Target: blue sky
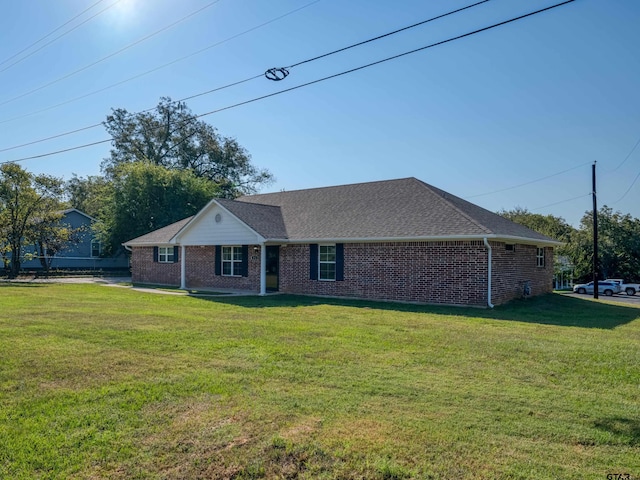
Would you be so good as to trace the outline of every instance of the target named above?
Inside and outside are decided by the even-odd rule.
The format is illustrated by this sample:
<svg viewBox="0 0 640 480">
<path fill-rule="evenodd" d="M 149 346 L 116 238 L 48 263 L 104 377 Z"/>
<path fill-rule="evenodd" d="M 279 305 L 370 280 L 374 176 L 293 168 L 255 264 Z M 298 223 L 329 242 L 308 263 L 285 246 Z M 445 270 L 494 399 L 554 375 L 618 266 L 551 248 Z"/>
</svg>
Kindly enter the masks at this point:
<svg viewBox="0 0 640 480">
<path fill-rule="evenodd" d="M 288 190 L 413 176 L 493 211 L 521 206 L 537 213 L 558 215 L 575 225 L 591 206 L 591 162 L 598 161 L 598 203 L 640 218 L 640 164 L 640 122 L 640 55 L 640 3 L 635 0 L 579 0 L 551 11 L 347 75 L 204 117 L 224 135 L 234 137 L 249 151 L 256 165 L 270 169 L 277 180 L 262 191 Z M 99 127 L 21 148 L 12 147 L 98 123 L 115 107 L 133 112 L 153 107 L 162 95 L 180 99 L 259 74 L 272 67 L 286 66 L 474 3 L 469 1 L 384 0 L 119 0 L 60 0 L 2 1 L 0 19 L 0 161 L 14 160 L 107 139 L 105 128 Z M 332 56 L 292 68 L 287 79 L 276 83 L 262 78 L 187 101 L 192 112 L 200 114 L 328 76 L 471 31 L 558 3 L 546 0 L 493 0 L 460 13 Z M 101 160 L 108 156 L 109 142 L 65 153 L 19 162 L 29 171 L 62 177 L 99 175 Z M 12 56 L 93 5 L 86 13 L 20 55 Z M 92 16 L 96 16 L 49 45 L 43 45 Z M 199 10 L 189 18 L 156 35 L 150 35 Z"/>
</svg>

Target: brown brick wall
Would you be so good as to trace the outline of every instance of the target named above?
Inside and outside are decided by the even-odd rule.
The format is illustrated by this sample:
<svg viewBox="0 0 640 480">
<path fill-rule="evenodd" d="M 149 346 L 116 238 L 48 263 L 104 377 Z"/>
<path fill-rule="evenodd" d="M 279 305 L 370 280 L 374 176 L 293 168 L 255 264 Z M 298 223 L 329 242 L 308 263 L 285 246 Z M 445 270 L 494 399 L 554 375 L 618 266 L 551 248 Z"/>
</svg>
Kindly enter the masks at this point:
<svg viewBox="0 0 640 480">
<path fill-rule="evenodd" d="M 259 292 L 260 288 L 260 252 L 254 252 L 254 246 L 249 246 L 249 250 L 248 277 L 215 276 L 215 246 L 190 246 L 186 248 L 186 286 L 189 288 L 217 288 L 246 290 Z"/>
<path fill-rule="evenodd" d="M 513 251 L 506 250 L 505 243 L 491 242 L 492 247 L 493 267 L 494 271 L 492 277 L 492 302 L 497 305 L 522 296 L 525 282 L 529 280 L 532 296 L 552 292 L 553 272 L 553 248 L 549 247 L 545 248 L 545 267 L 536 267 L 536 246 L 516 244 Z"/>
<path fill-rule="evenodd" d="M 487 252 L 482 242 L 440 242 L 362 243 L 344 245 L 344 281 L 330 282 L 309 280 L 309 245 L 291 245 L 281 249 L 280 290 L 284 292 L 336 296 L 346 296 L 364 298 L 447 304 L 486 305 L 486 264 Z"/>
<path fill-rule="evenodd" d="M 414 242 L 358 243 L 344 245 L 344 281 L 318 281 L 309 279 L 309 245 L 290 245 L 280 248 L 280 291 L 287 293 L 338 296 L 428 303 L 485 306 L 487 302 L 487 250 L 482 241 L 452 241 L 448 242 Z M 503 242 L 491 242 L 493 251 L 492 274 L 492 303 L 497 305 L 521 296 L 525 281 L 530 281 L 533 296 L 552 290 L 553 267 L 553 248 L 545 248 L 545 267 L 536 267 L 536 247 L 517 244 L 514 251 L 507 251 Z M 225 288 L 260 291 L 260 253 L 249 246 L 249 277 L 215 276 L 214 246 L 186 248 L 187 288 Z M 170 264 L 153 263 L 153 247 L 140 247 L 132 249 L 133 282 L 175 285 L 180 285 L 180 263 Z"/>
<path fill-rule="evenodd" d="M 132 282 L 137 283 L 180 286 L 180 263 L 161 263 L 153 261 L 153 247 L 136 247 L 132 249 L 131 262 Z"/>
</svg>

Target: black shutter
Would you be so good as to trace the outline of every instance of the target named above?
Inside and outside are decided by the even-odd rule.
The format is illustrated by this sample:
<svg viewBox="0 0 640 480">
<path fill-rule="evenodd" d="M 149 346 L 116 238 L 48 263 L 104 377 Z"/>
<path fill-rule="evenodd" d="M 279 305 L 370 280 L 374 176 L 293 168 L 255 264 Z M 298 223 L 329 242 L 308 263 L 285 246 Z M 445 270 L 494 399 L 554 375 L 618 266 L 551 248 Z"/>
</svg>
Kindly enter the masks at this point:
<svg viewBox="0 0 640 480">
<path fill-rule="evenodd" d="M 174 246 L 173 251 L 173 258 L 174 263 L 177 263 L 179 260 L 179 248 L 178 246 Z"/>
<path fill-rule="evenodd" d="M 215 247 L 215 275 L 221 275 L 222 267 L 222 251 L 221 246 L 217 245 Z"/>
<path fill-rule="evenodd" d="M 158 250 L 159 251 L 157 246 L 154 246 L 153 249 L 153 262 L 158 262 L 159 256 Z"/>
<path fill-rule="evenodd" d="M 249 249 L 248 245 L 242 245 L 242 251 L 241 249 L 242 255 L 241 270 L 241 274 L 244 278 L 248 276 L 248 259 Z"/>
<path fill-rule="evenodd" d="M 344 244 L 339 242 L 336 246 L 336 281 L 344 281 Z"/>
<path fill-rule="evenodd" d="M 310 244 L 310 280 L 318 280 L 318 244 Z"/>
</svg>

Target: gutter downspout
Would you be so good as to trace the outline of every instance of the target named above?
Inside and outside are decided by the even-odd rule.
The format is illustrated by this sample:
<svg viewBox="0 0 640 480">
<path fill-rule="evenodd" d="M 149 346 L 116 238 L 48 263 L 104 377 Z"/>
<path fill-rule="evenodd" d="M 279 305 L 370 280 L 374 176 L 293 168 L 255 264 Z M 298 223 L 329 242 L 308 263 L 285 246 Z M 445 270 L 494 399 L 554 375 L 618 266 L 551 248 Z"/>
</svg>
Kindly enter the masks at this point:
<svg viewBox="0 0 640 480">
<path fill-rule="evenodd" d="M 483 238 L 484 244 L 488 251 L 488 268 L 487 272 L 488 276 L 487 285 L 487 304 L 489 308 L 494 308 L 494 306 L 491 302 L 492 277 L 492 248 L 489 243 L 486 237 Z"/>
</svg>

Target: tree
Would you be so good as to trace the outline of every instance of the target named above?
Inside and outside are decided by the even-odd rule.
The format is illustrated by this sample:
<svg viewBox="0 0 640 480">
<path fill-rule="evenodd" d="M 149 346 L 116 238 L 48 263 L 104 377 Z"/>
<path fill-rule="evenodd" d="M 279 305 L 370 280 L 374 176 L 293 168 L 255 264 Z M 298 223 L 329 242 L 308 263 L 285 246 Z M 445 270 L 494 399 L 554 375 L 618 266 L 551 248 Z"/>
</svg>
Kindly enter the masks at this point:
<svg viewBox="0 0 640 480">
<path fill-rule="evenodd" d="M 14 163 L 8 163 L 0 166 L 0 225 L 4 225 L 1 231 L 5 262 L 9 262 L 9 277 L 14 278 L 18 275 L 23 257 L 23 246 L 32 244 L 37 236 L 38 220 L 46 218 L 52 218 L 63 207 L 62 198 L 62 180 L 46 175 L 33 175 Z"/>
<path fill-rule="evenodd" d="M 520 224 L 554 239 L 562 242 L 569 243 L 573 234 L 575 233 L 575 229 L 562 218 L 551 215 L 543 215 L 530 212 L 525 208 L 517 207 L 511 211 L 501 210 L 498 214 L 516 223 Z"/>
<path fill-rule="evenodd" d="M 220 195 L 230 198 L 243 194 L 256 192 L 258 187 L 272 180 L 272 176 L 267 170 L 259 169 L 252 164 L 250 155 L 235 139 L 221 136 L 214 127 L 198 119 L 183 102 L 172 102 L 170 98 L 163 97 L 154 111 L 131 114 L 124 109 L 114 109 L 106 119 L 105 126 L 108 132 L 113 138 L 113 147 L 108 158 L 103 161 L 102 168 L 108 178 L 112 178 L 118 167 L 124 164 L 143 161 L 170 169 L 189 170 L 196 176 L 210 180 L 217 185 Z"/>
<path fill-rule="evenodd" d="M 34 245 L 41 265 L 47 274 L 50 269 L 53 260 L 58 253 L 70 247 L 79 243 L 86 232 L 83 227 L 77 228 L 73 228 L 69 225 L 61 222 L 62 217 L 62 213 L 50 211 L 46 213 L 43 217 L 37 218 L 33 223 L 33 229 Z"/>
<path fill-rule="evenodd" d="M 598 278 L 623 278 L 629 281 L 640 281 L 640 220 L 629 215 L 614 211 L 609 207 L 603 206 L 598 212 Z M 593 217 L 592 212 L 586 212 L 581 221 L 579 231 L 571 245 L 571 252 L 576 268 L 576 274 L 578 278 L 586 279 L 591 278 L 593 266 Z"/>
<path fill-rule="evenodd" d="M 111 184 L 105 177 L 99 176 L 89 176 L 85 178 L 78 177 L 74 174 L 72 178 L 66 182 L 65 188 L 71 207 L 76 209 L 94 218 L 98 218 L 103 207 L 104 199 L 109 196 L 111 189 Z"/>
<path fill-rule="evenodd" d="M 100 238 L 108 251 L 115 251 L 124 242 L 131 239 L 195 214 L 213 198 L 219 195 L 219 187 L 209 180 L 198 177 L 190 170 L 173 170 L 148 162 L 134 162 L 120 165 L 113 170 L 110 194 L 104 199 L 104 207 L 96 226 Z"/>
</svg>

